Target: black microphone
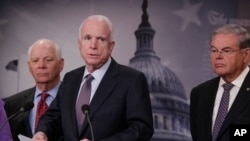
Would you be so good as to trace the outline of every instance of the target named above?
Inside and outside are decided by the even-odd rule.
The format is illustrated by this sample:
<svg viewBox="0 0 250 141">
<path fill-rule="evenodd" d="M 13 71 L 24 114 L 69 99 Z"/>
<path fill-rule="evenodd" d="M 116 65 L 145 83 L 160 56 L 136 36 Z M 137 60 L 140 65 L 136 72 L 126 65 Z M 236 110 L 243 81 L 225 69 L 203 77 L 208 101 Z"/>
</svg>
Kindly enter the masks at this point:
<svg viewBox="0 0 250 141">
<path fill-rule="evenodd" d="M 89 116 L 89 112 L 90 110 L 89 105 L 85 104 L 83 105 L 82 105 L 81 109 L 84 114 L 86 115 L 88 123 L 89 123 L 91 134 L 92 140 L 90 141 L 94 141 L 94 135 L 92 126 Z"/>
<path fill-rule="evenodd" d="M 14 117 L 19 114 L 19 113 L 28 111 L 34 107 L 34 103 L 32 102 L 28 102 L 26 103 L 21 107 L 20 107 L 18 111 L 17 111 L 6 119 L 6 121 L 1 125 L 0 130 L 1 131 L 7 122 Z"/>
</svg>

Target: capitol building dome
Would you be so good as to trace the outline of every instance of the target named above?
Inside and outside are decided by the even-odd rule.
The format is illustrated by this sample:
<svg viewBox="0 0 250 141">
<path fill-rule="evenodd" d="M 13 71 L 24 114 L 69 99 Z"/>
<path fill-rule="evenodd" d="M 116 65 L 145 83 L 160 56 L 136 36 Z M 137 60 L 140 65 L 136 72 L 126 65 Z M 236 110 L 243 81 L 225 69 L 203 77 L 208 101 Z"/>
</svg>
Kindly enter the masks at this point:
<svg viewBox="0 0 250 141">
<path fill-rule="evenodd" d="M 155 94 L 160 94 L 160 93 L 165 96 L 175 97 L 179 99 L 179 100 L 183 100 L 186 101 L 187 99 L 182 85 L 175 73 L 167 67 L 161 64 L 160 59 L 155 56 L 147 56 L 145 53 L 145 56 L 141 58 L 137 55 L 138 58 L 135 57 L 130 60 L 130 64 L 129 66 L 141 71 L 145 74 L 148 82 L 150 92 L 154 93 Z"/>
<path fill-rule="evenodd" d="M 142 17 L 142 21 L 135 33 L 137 41 L 137 45 L 135 55 L 130 59 L 129 66 L 138 70 L 144 73 L 147 79 L 148 84 L 150 92 L 154 124 L 154 129 L 155 131 L 151 141 L 191 141 L 190 129 L 189 116 L 189 103 L 186 96 L 182 83 L 171 69 L 161 63 L 160 59 L 155 53 L 153 46 L 153 39 L 155 31 L 151 26 L 148 20 L 147 7 L 147 0 L 144 0 L 142 7 L 143 12 Z"/>
</svg>

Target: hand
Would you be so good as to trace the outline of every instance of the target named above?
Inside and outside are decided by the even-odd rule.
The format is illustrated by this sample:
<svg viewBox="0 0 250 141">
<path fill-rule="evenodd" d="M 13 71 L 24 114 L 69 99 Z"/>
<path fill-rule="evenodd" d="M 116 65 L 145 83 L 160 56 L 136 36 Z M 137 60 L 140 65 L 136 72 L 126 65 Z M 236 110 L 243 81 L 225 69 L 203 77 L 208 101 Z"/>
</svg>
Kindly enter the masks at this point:
<svg viewBox="0 0 250 141">
<path fill-rule="evenodd" d="M 35 133 L 32 139 L 32 140 L 37 141 L 48 141 L 48 139 L 45 133 L 38 131 L 40 132 Z"/>
<path fill-rule="evenodd" d="M 87 139 L 81 139 L 83 140 L 79 140 L 82 141 L 91 141 Z"/>
</svg>

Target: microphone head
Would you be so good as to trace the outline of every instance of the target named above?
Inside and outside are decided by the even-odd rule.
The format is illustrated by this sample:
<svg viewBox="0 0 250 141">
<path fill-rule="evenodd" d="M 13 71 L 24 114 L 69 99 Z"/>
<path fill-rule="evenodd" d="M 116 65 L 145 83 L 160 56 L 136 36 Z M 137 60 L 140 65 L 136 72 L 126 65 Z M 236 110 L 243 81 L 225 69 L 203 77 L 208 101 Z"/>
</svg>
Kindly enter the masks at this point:
<svg viewBox="0 0 250 141">
<path fill-rule="evenodd" d="M 90 110 L 89 105 L 85 104 L 83 105 L 82 105 L 81 109 L 84 114 L 87 114 L 89 111 Z"/>
<path fill-rule="evenodd" d="M 32 109 L 34 107 L 34 103 L 32 102 L 28 102 L 26 103 L 21 107 L 19 111 L 22 112 L 28 111 Z"/>
</svg>

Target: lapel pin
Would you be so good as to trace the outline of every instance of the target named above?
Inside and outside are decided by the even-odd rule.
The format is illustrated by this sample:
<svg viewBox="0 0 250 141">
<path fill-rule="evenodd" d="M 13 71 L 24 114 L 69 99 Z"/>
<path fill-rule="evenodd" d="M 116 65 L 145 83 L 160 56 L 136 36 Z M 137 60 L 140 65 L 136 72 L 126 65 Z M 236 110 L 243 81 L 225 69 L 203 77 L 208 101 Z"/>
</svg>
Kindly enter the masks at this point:
<svg viewBox="0 0 250 141">
<path fill-rule="evenodd" d="M 250 88 L 245 89 L 248 91 L 250 91 Z"/>
</svg>

